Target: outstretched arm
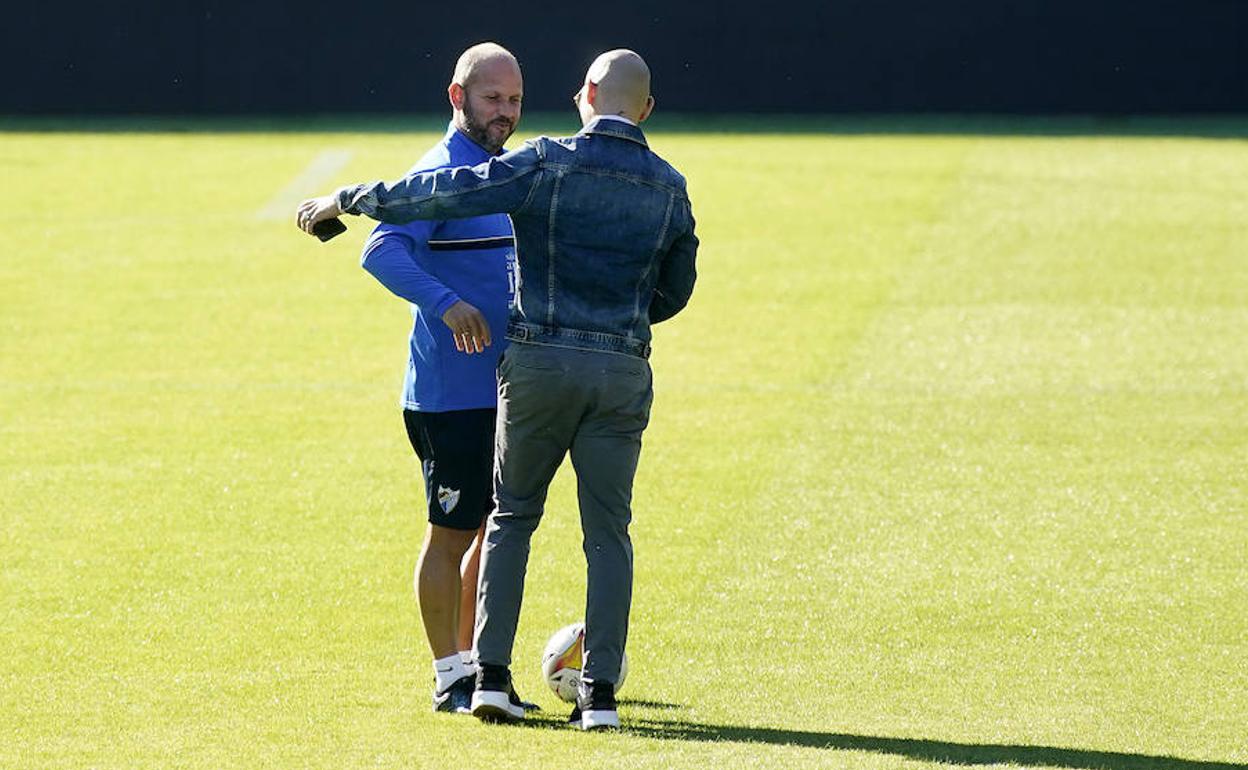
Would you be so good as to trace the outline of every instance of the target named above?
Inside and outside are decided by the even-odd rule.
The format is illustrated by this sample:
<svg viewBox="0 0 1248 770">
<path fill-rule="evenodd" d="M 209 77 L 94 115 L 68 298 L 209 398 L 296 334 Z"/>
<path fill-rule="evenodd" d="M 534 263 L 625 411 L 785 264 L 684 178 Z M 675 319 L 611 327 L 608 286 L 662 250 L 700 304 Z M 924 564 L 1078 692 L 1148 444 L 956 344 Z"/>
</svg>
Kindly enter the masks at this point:
<svg viewBox="0 0 1248 770">
<path fill-rule="evenodd" d="M 308 233 L 317 222 L 336 217 L 344 213 L 365 215 L 384 222 L 400 224 L 416 220 L 464 218 L 495 213 L 513 213 L 524 206 L 538 177 L 541 159 L 535 144 L 526 144 L 521 148 L 473 167 L 466 166 L 413 173 L 393 183 L 376 182 L 345 187 L 330 195 L 304 201 L 297 210 L 297 225 Z"/>
</svg>

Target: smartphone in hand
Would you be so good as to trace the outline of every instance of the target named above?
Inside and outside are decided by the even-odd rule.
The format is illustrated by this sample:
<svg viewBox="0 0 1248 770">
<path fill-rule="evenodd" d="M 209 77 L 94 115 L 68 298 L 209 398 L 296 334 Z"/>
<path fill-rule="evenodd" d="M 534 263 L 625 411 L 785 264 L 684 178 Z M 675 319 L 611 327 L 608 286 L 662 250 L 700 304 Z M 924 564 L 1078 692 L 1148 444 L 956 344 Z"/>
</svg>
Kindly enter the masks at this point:
<svg viewBox="0 0 1248 770">
<path fill-rule="evenodd" d="M 325 242 L 342 233 L 347 231 L 347 228 L 338 217 L 320 221 L 313 225 L 311 231 L 320 241 Z"/>
</svg>

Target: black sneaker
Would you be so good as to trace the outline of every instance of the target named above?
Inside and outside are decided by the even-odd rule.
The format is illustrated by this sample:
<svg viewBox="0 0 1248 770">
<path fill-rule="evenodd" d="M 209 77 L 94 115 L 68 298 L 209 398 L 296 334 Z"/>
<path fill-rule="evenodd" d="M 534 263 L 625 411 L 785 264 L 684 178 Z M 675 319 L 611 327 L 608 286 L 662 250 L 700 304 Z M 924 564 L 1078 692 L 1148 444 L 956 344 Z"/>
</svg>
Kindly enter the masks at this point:
<svg viewBox="0 0 1248 770">
<path fill-rule="evenodd" d="M 510 672 L 506 666 L 482 664 L 477 675 L 476 686 L 471 699 L 471 713 L 482 721 L 491 722 L 516 722 L 522 720 L 525 714 L 524 702 L 517 695 L 512 684 Z"/>
<path fill-rule="evenodd" d="M 582 729 L 587 730 L 619 727 L 617 705 L 614 694 L 615 688 L 613 683 L 604 681 L 584 681 L 581 686 L 575 707 L 569 719 L 569 723 L 578 724 Z"/>
<path fill-rule="evenodd" d="M 442 692 L 435 692 L 433 699 L 433 711 L 440 712 L 466 714 L 471 712 L 471 703 L 475 681 L 475 675 L 469 674 L 457 680 Z"/>
</svg>

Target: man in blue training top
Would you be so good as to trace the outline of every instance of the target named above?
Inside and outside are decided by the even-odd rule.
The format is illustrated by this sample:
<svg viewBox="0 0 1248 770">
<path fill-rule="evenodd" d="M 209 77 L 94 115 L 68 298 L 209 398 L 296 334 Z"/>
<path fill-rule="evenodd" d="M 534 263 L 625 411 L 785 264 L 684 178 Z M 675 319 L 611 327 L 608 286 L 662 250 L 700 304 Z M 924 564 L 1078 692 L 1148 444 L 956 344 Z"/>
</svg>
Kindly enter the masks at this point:
<svg viewBox="0 0 1248 770">
<path fill-rule="evenodd" d="M 476 672 L 470 656 L 478 578 L 479 549 L 483 520 L 493 507 L 492 479 L 496 397 L 496 364 L 505 344 L 492 345 L 486 329 L 504 327 L 514 290 L 515 249 L 511 223 L 504 213 L 471 218 L 378 225 L 363 249 L 362 266 L 393 293 L 410 302 L 414 320 L 402 400 L 408 437 L 422 464 L 429 521 L 414 580 L 422 619 L 435 664 L 434 710 L 467 713 Z M 415 164 L 413 172 L 478 163 L 500 153 L 520 118 L 523 89 L 521 73 L 514 55 L 495 43 L 484 43 L 467 48 L 458 61 L 447 93 L 454 113 L 447 135 Z"/>
<path fill-rule="evenodd" d="M 512 218 L 518 249 L 519 289 L 506 334 L 511 343 L 500 362 L 495 481 L 497 509 L 489 518 L 483 555 L 474 651 L 480 670 L 472 700 L 472 713 L 485 720 L 519 720 L 525 715 L 509 673 L 531 537 L 540 520 L 549 483 L 564 457 L 570 454 L 576 474 L 588 576 L 583 676 L 574 718 L 585 730 L 619 725 L 614 692 L 627 636 L 633 573 L 630 526 L 632 486 L 653 395 L 649 356 L 652 325 L 672 317 L 685 306 L 693 290 L 698 242 L 684 177 L 652 151 L 639 125 L 653 110 L 649 69 L 637 53 L 621 49 L 602 54 L 593 62 L 575 99 L 584 127 L 575 137 L 540 138 L 476 166 L 417 173 L 391 184 L 354 185 L 302 204 L 297 213 L 298 226 L 310 232 L 316 223 L 347 212 L 394 222 L 507 212 Z"/>
</svg>

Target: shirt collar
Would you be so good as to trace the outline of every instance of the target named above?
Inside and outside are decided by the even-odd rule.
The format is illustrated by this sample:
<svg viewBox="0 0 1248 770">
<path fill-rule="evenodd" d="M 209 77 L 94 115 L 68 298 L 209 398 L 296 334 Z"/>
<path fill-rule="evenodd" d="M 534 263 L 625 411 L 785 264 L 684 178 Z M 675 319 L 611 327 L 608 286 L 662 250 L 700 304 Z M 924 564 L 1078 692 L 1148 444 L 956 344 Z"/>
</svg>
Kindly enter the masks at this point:
<svg viewBox="0 0 1248 770">
<path fill-rule="evenodd" d="M 580 134 L 597 134 L 608 135 L 632 141 L 648 148 L 645 136 L 640 127 L 628 120 L 612 116 L 597 116 L 581 130 Z"/>
<path fill-rule="evenodd" d="M 457 163 L 463 163 L 471 165 L 486 161 L 493 156 L 468 136 L 457 128 L 453 120 L 448 123 L 448 129 L 445 139 L 454 154 L 453 161 Z"/>
<path fill-rule="evenodd" d="M 624 122 L 637 128 L 637 123 L 625 117 L 618 115 L 598 115 L 595 120 L 610 120 Z"/>
</svg>

